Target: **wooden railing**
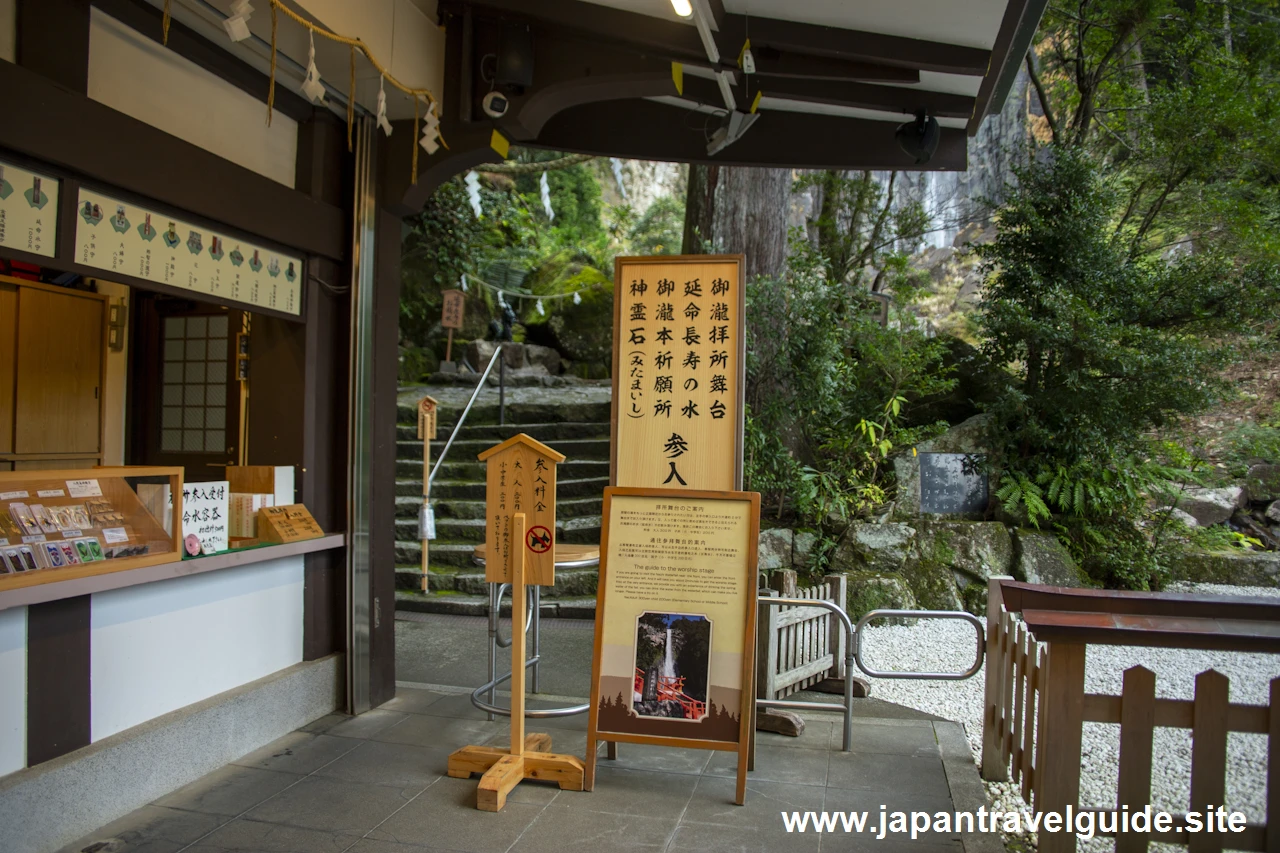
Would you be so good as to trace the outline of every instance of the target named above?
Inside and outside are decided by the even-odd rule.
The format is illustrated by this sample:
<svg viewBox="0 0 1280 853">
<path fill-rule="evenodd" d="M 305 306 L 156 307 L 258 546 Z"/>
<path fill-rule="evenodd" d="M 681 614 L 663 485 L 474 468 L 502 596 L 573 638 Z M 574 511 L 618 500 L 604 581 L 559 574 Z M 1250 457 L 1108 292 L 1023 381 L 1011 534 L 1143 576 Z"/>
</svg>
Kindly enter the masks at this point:
<svg viewBox="0 0 1280 853">
<path fill-rule="evenodd" d="M 831 678 L 840 678 L 844 676 L 845 646 L 844 628 L 828 609 L 813 607 L 762 607 L 759 614 L 758 699 L 781 699 Z M 844 575 L 829 575 L 820 585 L 805 589 L 781 589 L 784 597 L 835 602 L 844 610 L 847 579 Z"/>
<path fill-rule="evenodd" d="M 1271 680 L 1268 705 L 1231 704 L 1227 677 L 1211 669 L 1197 675 L 1193 700 L 1156 699 L 1156 674 L 1140 665 L 1125 671 L 1120 696 L 1085 693 L 1085 651 L 1090 644 L 1280 653 L 1280 599 L 1123 592 L 1044 587 L 992 577 L 989 588 L 982 774 L 987 780 L 1008 780 L 1010 768 L 1024 799 L 1040 812 L 1093 811 L 1095 818 L 1115 812 L 1140 810 L 1151 802 L 1154 728 L 1191 729 L 1193 747 L 1188 810 L 1203 814 L 1205 807 L 1225 806 L 1228 732 L 1260 733 L 1269 737 L 1265 823 L 1249 823 L 1241 833 L 1188 833 L 1179 814 L 1174 816 L 1174 830 L 1117 834 L 1116 853 L 1144 853 L 1152 841 L 1187 845 L 1192 853 L 1231 849 L 1280 853 L 1280 678 Z M 1116 807 L 1107 809 L 1079 803 L 1082 735 L 1084 722 L 1120 724 Z M 1076 834 L 1064 831 L 1039 834 L 1039 853 L 1070 853 L 1076 849 Z"/>
</svg>

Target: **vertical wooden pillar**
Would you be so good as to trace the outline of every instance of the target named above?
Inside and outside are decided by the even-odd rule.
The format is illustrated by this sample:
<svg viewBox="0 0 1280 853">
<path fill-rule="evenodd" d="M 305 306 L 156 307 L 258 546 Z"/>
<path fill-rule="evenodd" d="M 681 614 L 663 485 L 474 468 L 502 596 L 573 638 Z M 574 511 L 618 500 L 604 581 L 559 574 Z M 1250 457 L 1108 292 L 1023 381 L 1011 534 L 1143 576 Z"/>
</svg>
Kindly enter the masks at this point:
<svg viewBox="0 0 1280 853">
<path fill-rule="evenodd" d="M 1007 781 L 1008 771 L 1001 747 L 1001 740 L 998 726 L 1001 698 L 1004 692 L 1003 678 L 1003 663 L 1001 659 L 1003 602 L 1000 581 L 1013 579 L 1008 576 L 992 576 L 988 582 L 987 617 L 985 659 L 985 688 L 981 774 L 984 779 L 990 781 Z"/>
<path fill-rule="evenodd" d="M 1041 812 L 1055 812 L 1065 817 L 1067 805 L 1078 808 L 1079 801 L 1085 671 L 1085 646 L 1080 643 L 1047 643 L 1048 663 L 1043 698 L 1044 726 L 1037 747 L 1036 786 L 1039 793 L 1034 807 Z M 1075 853 L 1077 836 L 1065 826 L 1057 833 L 1041 831 L 1039 838 L 1039 853 Z"/>
</svg>

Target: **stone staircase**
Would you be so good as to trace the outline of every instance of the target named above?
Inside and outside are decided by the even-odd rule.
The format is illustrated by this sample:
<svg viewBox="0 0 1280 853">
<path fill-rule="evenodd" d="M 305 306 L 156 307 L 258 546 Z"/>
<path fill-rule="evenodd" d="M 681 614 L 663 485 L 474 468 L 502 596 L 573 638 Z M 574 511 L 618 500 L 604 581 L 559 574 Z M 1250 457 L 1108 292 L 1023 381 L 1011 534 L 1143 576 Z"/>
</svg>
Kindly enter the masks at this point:
<svg viewBox="0 0 1280 853">
<path fill-rule="evenodd" d="M 419 388 L 403 390 L 399 398 L 396 476 L 396 547 L 397 609 L 478 614 L 488 605 L 483 570 L 473 562 L 473 548 L 485 541 L 485 465 L 477 460 L 478 453 L 522 432 L 566 455 L 557 472 L 557 542 L 599 544 L 603 490 L 608 484 L 610 436 L 609 386 L 594 383 L 570 388 L 508 388 L 505 425 L 500 426 L 496 389 L 486 389 L 473 407 L 431 489 L 437 533 L 428 550 L 431 594 L 420 592 L 420 546 L 417 521 L 422 491 L 422 445 L 416 435 L 416 403 L 425 393 L 439 400 L 438 439 L 431 444 L 433 466 L 464 408 L 470 388 Z M 563 608 L 593 609 L 597 575 L 594 569 L 557 571 L 556 586 L 543 590 L 544 609 L 554 613 Z"/>
</svg>

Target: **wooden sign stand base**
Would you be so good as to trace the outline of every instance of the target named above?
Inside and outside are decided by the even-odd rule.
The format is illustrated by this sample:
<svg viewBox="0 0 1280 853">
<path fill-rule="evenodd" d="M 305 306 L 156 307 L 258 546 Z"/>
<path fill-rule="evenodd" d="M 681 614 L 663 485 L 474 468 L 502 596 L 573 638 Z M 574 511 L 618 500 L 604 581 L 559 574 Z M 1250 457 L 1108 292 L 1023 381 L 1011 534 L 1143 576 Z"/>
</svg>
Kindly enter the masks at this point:
<svg viewBox="0 0 1280 853">
<path fill-rule="evenodd" d="M 585 764 L 575 756 L 551 753 L 551 735 L 543 733 L 524 734 L 526 661 L 524 628 L 527 604 L 524 570 L 526 519 L 523 513 L 513 515 L 512 606 L 511 748 L 507 749 L 481 746 L 465 746 L 451 754 L 448 760 L 448 776 L 456 778 L 468 778 L 474 773 L 483 773 L 477 792 L 477 809 L 497 813 L 505 804 L 507 795 L 524 779 L 556 782 L 562 790 L 584 791 Z"/>
</svg>

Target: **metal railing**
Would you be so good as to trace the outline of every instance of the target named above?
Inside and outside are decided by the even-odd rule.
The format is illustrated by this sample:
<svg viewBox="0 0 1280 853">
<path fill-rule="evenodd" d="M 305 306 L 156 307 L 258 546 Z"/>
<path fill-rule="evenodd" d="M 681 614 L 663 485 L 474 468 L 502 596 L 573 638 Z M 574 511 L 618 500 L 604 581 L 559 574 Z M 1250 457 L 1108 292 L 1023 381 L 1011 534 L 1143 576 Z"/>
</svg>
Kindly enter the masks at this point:
<svg viewBox="0 0 1280 853">
<path fill-rule="evenodd" d="M 503 349 L 503 343 L 498 343 L 496 348 L 477 384 L 467 404 L 452 431 L 446 443 L 430 473 L 428 480 L 428 491 L 430 485 L 435 479 L 468 415 L 471 410 L 495 364 L 502 355 Z"/>
<path fill-rule="evenodd" d="M 854 653 L 857 665 L 864 673 L 874 678 L 897 679 L 963 680 L 971 677 L 981 671 L 984 662 L 986 639 L 983 622 L 974 615 L 964 611 L 934 611 L 892 610 L 887 609 L 872 611 L 864 615 L 858 622 L 854 630 L 855 640 Z M 969 669 L 959 673 L 938 673 L 903 671 L 884 671 L 874 670 L 863 664 L 861 644 L 855 641 L 862 628 L 871 621 L 881 618 L 942 619 L 954 619 L 968 622 L 976 630 L 976 650 L 975 661 Z"/>
</svg>

